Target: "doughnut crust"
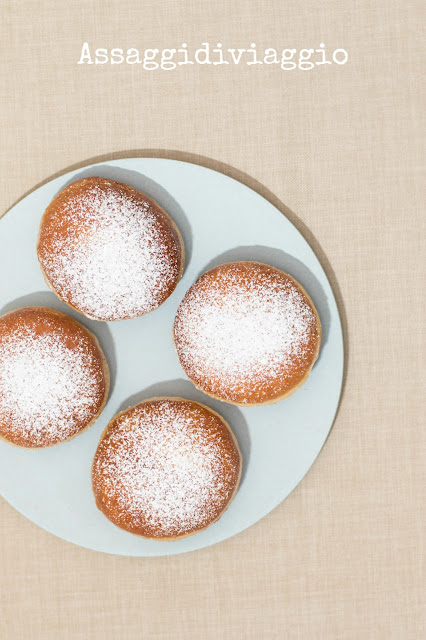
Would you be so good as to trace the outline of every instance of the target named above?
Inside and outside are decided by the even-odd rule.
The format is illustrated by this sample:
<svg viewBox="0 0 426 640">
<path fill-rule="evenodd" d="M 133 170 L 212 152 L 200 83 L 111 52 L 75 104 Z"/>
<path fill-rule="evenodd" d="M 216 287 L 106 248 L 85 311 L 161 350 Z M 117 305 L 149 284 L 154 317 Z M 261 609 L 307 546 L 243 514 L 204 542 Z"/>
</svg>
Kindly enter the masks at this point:
<svg viewBox="0 0 426 640">
<path fill-rule="evenodd" d="M 241 474 L 241 455 L 235 438 L 229 426 L 220 415 L 202 404 L 181 398 L 153 398 L 125 410 L 113 418 L 102 435 L 92 466 L 92 485 L 97 507 L 109 520 L 122 529 L 146 538 L 160 540 L 176 540 L 196 533 L 206 528 L 219 519 L 235 495 Z"/>
<path fill-rule="evenodd" d="M 99 177 L 91 177 L 79 180 L 65 187 L 48 206 L 41 221 L 37 246 L 37 254 L 47 285 L 65 302 L 91 319 L 108 321 L 126 319 L 141 316 L 159 307 L 173 292 L 182 274 L 184 265 L 184 246 L 180 232 L 170 217 L 160 206 L 147 196 L 131 186 Z"/>
<path fill-rule="evenodd" d="M 201 276 L 189 289 L 179 307 L 174 322 L 173 339 L 181 365 L 187 375 L 196 387 L 213 397 L 237 405 L 262 405 L 276 402 L 294 393 L 307 379 L 318 356 L 321 339 L 321 326 L 318 314 L 312 301 L 301 285 L 281 270 L 259 262 L 243 261 L 219 265 Z"/>
<path fill-rule="evenodd" d="M 14 445 L 27 448 L 44 448 L 71 439 L 94 423 L 105 405 L 109 388 L 109 374 L 107 362 L 95 336 L 81 324 L 66 314 L 46 307 L 25 307 L 10 312 L 0 317 L 0 437 Z"/>
</svg>

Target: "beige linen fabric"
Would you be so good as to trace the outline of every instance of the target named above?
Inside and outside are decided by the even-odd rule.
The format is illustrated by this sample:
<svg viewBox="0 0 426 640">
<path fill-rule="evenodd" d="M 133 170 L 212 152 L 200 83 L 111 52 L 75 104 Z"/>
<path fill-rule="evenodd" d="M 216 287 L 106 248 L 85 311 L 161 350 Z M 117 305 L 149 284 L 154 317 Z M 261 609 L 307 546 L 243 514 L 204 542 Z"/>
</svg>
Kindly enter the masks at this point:
<svg viewBox="0 0 426 640">
<path fill-rule="evenodd" d="M 423 351 L 421 294 L 424 282 L 421 164 L 423 113 L 420 95 L 422 2 L 395 0 L 304 0 L 233 0 L 134 0 L 106 1 L 2 0 L 0 93 L 1 215 L 28 191 L 57 174 L 93 160 L 139 154 L 190 160 L 223 171 L 257 190 L 285 212 L 311 243 L 328 275 L 338 300 L 345 330 L 346 368 L 344 392 L 335 425 L 321 454 L 301 484 L 272 514 L 235 538 L 199 552 L 170 558 L 132 559 L 103 555 L 73 546 L 37 528 L 1 499 L 0 532 L 1 596 L 0 636 L 6 640 L 135 640 L 241 640 L 344 640 L 383 639 L 413 640 L 424 637 L 424 473 L 426 450 L 421 408 Z M 265 66 L 192 67 L 152 72 L 125 65 L 77 66 L 83 41 L 95 47 L 170 47 L 221 42 L 228 47 L 310 47 L 345 48 L 350 56 L 347 65 L 288 72 Z"/>
</svg>

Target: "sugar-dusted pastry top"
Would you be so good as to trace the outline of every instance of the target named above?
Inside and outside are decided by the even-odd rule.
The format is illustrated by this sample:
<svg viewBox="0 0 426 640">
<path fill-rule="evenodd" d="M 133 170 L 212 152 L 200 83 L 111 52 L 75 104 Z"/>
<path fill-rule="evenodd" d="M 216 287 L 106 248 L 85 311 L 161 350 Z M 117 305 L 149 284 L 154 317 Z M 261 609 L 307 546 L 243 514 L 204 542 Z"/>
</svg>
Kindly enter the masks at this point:
<svg viewBox="0 0 426 640">
<path fill-rule="evenodd" d="M 61 299 L 90 318 L 109 321 L 135 317 L 148 313 L 162 304 L 175 288 L 182 274 L 184 258 L 184 248 L 179 231 L 169 216 L 153 201 L 144 194 L 130 186 L 103 178 L 93 177 L 79 180 L 65 187 L 48 206 L 42 218 L 37 248 L 38 257 L 47 283 Z"/>
<path fill-rule="evenodd" d="M 93 462 L 92 473 L 93 490 L 98 508 L 116 525 L 134 534 L 157 539 L 176 539 L 195 533 L 205 528 L 219 518 L 230 502 L 238 486 L 241 468 L 241 459 L 237 443 L 228 425 L 219 415 L 198 403 L 178 398 L 156 398 L 140 403 L 119 414 L 110 422 L 101 439 Z"/>
<path fill-rule="evenodd" d="M 39 307 L 25 307 L 0 317 L 0 437 L 18 446 L 33 448 L 50 446 L 69 439 L 87 427 L 96 419 L 103 407 L 108 393 L 109 377 L 106 361 L 95 337 L 79 323 L 69 316 L 49 308 Z"/>
<path fill-rule="evenodd" d="M 217 266 L 201 276 L 188 291 L 178 309 L 174 324 L 174 341 L 181 365 L 195 385 L 210 395 L 235 404 L 247 405 L 274 402 L 292 393 L 307 377 L 318 355 L 321 336 L 321 325 L 314 305 L 305 291 L 292 277 L 271 266 L 256 262 L 234 262 Z"/>
</svg>

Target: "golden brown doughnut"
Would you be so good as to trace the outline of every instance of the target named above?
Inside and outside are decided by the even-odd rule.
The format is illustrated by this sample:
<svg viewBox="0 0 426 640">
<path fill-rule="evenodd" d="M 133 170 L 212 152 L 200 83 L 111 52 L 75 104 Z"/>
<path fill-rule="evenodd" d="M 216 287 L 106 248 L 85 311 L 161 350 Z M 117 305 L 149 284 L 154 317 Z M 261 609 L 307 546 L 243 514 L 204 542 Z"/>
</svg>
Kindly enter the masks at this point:
<svg viewBox="0 0 426 640">
<path fill-rule="evenodd" d="M 154 398 L 136 405 L 116 415 L 108 425 L 101 438 L 92 466 L 92 482 L 97 508 L 117 526 L 139 536 L 160 540 L 174 540 L 194 534 L 206 528 L 221 517 L 236 493 L 241 473 L 241 455 L 235 438 L 229 426 L 220 415 L 200 403 L 180 398 Z"/>
<path fill-rule="evenodd" d="M 109 387 L 109 375 L 107 362 L 95 336 L 78 322 L 64 313 L 46 307 L 27 307 L 12 311 L 0 317 L 0 437 L 17 446 L 29 448 L 47 447 L 70 439 L 89 427 L 99 416 L 107 399 Z"/>
<path fill-rule="evenodd" d="M 67 304 L 92 319 L 109 321 L 137 317 L 152 311 L 164 302 L 174 290 L 182 274 L 184 265 L 184 247 L 181 235 L 176 225 L 165 211 L 149 197 L 131 186 L 99 177 L 92 177 L 79 180 L 65 187 L 48 206 L 42 218 L 37 245 L 38 258 L 47 284 Z"/>
<path fill-rule="evenodd" d="M 195 386 L 211 396 L 236 405 L 260 405 L 277 402 L 295 392 L 307 379 L 318 356 L 321 339 L 321 326 L 318 314 L 311 299 L 301 285 L 283 271 L 263 263 L 244 261 L 223 264 L 212 269 L 200 277 L 187 292 L 176 314 L 173 333 L 174 342 L 181 365 Z"/>
</svg>

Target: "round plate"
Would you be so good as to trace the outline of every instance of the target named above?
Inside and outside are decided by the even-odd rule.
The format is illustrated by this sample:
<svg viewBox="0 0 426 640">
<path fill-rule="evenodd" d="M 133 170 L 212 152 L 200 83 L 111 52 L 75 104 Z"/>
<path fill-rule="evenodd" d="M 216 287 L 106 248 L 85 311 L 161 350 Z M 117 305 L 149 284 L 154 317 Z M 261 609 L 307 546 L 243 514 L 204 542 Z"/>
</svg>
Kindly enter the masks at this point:
<svg viewBox="0 0 426 640">
<path fill-rule="evenodd" d="M 99 164 L 65 174 L 40 187 L 22 200 L 0 220 L 0 314 L 27 305 L 46 305 L 63 311 L 77 318 L 98 336 L 111 368 L 112 388 L 106 408 L 94 426 L 71 441 L 43 450 L 24 450 L 0 441 L 1 492 L 11 505 L 41 527 L 66 540 L 94 550 L 130 556 L 160 556 L 196 550 L 224 540 L 242 531 L 266 515 L 292 491 L 309 469 L 327 438 L 339 401 L 343 370 L 342 330 L 337 307 L 329 282 L 315 255 L 300 233 L 278 209 L 251 189 L 225 175 L 197 165 L 166 159 L 130 158 Z M 238 440 L 243 456 L 242 480 L 237 495 L 221 519 L 203 532 L 176 542 L 149 541 L 120 530 L 107 520 L 96 508 L 91 489 L 91 464 L 100 436 L 108 421 L 118 412 L 146 398 L 167 395 L 199 400 L 222 414 L 231 426 Z M 323 340 L 319 358 L 306 384 L 291 397 L 275 405 L 241 408 L 215 401 L 196 390 L 182 372 L 172 342 L 172 324 L 178 305 L 187 290 L 200 274 L 215 265 L 232 260 L 256 260 L 274 265 L 295 277 L 311 296 L 319 312 L 323 329 Z M 175 291 L 160 308 L 141 318 L 109 323 L 90 321 L 60 302 L 45 284 L 36 256 L 36 242 L 41 216 L 49 202 L 68 183 L 87 176 L 101 176 L 130 184 L 152 197 L 174 218 L 183 235 L 187 253 L 185 272 Z"/>
</svg>

